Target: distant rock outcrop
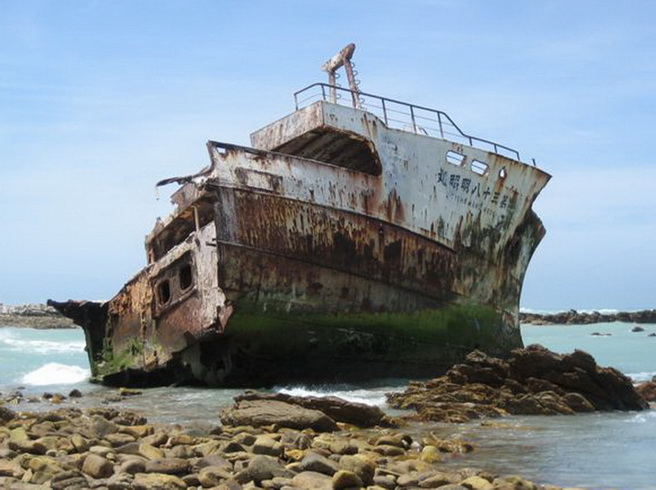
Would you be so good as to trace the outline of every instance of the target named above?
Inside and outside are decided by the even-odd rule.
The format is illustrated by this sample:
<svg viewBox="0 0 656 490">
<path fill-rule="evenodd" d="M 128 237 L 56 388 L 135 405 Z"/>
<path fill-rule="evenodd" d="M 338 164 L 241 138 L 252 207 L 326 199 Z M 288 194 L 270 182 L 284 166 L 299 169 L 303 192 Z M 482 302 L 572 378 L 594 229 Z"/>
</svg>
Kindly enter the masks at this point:
<svg viewBox="0 0 656 490">
<path fill-rule="evenodd" d="M 577 310 L 571 309 L 572 310 L 549 314 L 543 314 L 524 312 L 520 312 L 519 319 L 521 323 L 539 325 L 564 324 L 580 325 L 585 324 L 617 322 L 638 323 L 656 323 L 656 309 L 645 310 L 632 312 L 621 311 L 614 313 L 602 313 L 597 311 L 587 312 L 578 312 Z"/>
<path fill-rule="evenodd" d="M 53 308 L 44 304 L 29 304 L 12 306 L 0 303 L 0 326 L 28 327 L 35 328 L 74 328 L 73 322 L 59 313 Z"/>
<path fill-rule="evenodd" d="M 537 344 L 523 349 L 515 349 L 508 360 L 490 357 L 479 351 L 470 352 L 464 363 L 453 366 L 445 375 L 427 382 L 414 382 L 402 393 L 388 394 L 388 401 L 392 407 L 404 409 L 413 408 L 417 411 L 419 419 L 452 422 L 463 422 L 473 418 L 509 415 L 547 415 L 612 410 L 642 410 L 648 408 L 648 404 L 633 386 L 631 380 L 616 369 L 600 367 L 590 354 L 576 349 L 572 354 L 559 355 Z"/>
</svg>

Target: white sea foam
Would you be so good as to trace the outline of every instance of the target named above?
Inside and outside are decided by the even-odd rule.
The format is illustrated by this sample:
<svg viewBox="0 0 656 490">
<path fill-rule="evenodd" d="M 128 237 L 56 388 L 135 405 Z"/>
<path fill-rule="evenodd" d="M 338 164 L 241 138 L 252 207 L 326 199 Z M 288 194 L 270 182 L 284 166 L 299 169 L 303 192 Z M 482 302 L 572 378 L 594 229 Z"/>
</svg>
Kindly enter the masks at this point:
<svg viewBox="0 0 656 490">
<path fill-rule="evenodd" d="M 566 313 L 572 310 L 570 309 L 536 309 L 521 307 L 519 312 L 526 314 L 532 314 L 549 315 Z M 578 309 L 574 308 L 574 310 L 580 313 L 588 314 L 597 313 L 604 315 L 612 315 L 616 314 L 621 311 L 617 309 L 604 308 L 596 309 Z M 624 311 L 630 312 L 638 310 L 621 310 Z"/>
<path fill-rule="evenodd" d="M 75 384 L 86 380 L 90 375 L 90 370 L 77 366 L 73 366 L 50 362 L 46 364 L 22 377 L 21 382 L 27 385 L 40 386 L 66 384 Z"/>
<path fill-rule="evenodd" d="M 346 389 L 324 389 L 311 389 L 304 387 L 296 387 L 292 388 L 284 388 L 275 390 L 280 393 L 302 397 L 309 396 L 320 397 L 335 396 L 354 403 L 361 403 L 376 406 L 383 406 L 386 402 L 385 392 L 391 391 L 391 389 L 379 391 L 368 389 L 354 389 L 350 390 Z"/>
<path fill-rule="evenodd" d="M 652 410 L 647 410 L 638 413 L 632 417 L 625 420 L 625 422 L 630 423 L 644 423 L 652 421 L 653 422 L 656 418 L 656 411 Z"/>
<path fill-rule="evenodd" d="M 28 353 L 43 354 L 64 353 L 83 352 L 85 345 L 85 341 L 73 341 L 63 342 L 40 340 L 25 340 L 16 338 L 9 335 L 4 337 L 0 337 L 0 341 L 4 342 L 12 351 L 16 351 Z"/>
<path fill-rule="evenodd" d="M 636 373 L 628 373 L 627 376 L 631 378 L 635 383 L 647 381 L 650 381 L 655 375 L 656 377 L 656 372 L 640 372 Z"/>
</svg>

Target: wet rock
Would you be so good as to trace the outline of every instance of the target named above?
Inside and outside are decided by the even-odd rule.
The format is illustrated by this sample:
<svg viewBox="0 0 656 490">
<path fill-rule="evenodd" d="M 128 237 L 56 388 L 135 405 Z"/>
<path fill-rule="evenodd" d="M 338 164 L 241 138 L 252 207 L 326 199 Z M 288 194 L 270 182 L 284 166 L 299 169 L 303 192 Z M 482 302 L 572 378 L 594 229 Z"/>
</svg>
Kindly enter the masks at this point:
<svg viewBox="0 0 656 490">
<path fill-rule="evenodd" d="M 149 473 L 158 473 L 180 475 L 186 474 L 190 468 L 190 464 L 188 460 L 177 458 L 166 458 L 160 459 L 145 462 L 144 472 Z"/>
<path fill-rule="evenodd" d="M 566 393 L 561 399 L 575 412 L 580 413 L 591 412 L 595 411 L 595 407 L 582 395 L 579 393 Z"/>
<path fill-rule="evenodd" d="M 313 452 L 309 452 L 298 465 L 298 471 L 308 471 L 320 473 L 331 476 L 339 470 L 339 465 L 335 462 L 325 457 Z"/>
<path fill-rule="evenodd" d="M 100 415 L 94 415 L 91 419 L 90 428 L 93 433 L 96 437 L 101 438 L 105 437 L 106 435 L 116 433 L 118 429 L 117 425 L 106 418 Z"/>
<path fill-rule="evenodd" d="M 106 480 L 106 483 L 108 490 L 128 490 L 133 488 L 132 484 L 134 480 L 134 476 L 130 474 L 124 473 L 115 473 Z"/>
<path fill-rule="evenodd" d="M 539 414 L 543 415 L 568 414 L 598 410 L 642 410 L 648 406 L 633 387 L 629 378 L 613 368 L 599 367 L 592 356 L 585 352 L 576 349 L 572 354 L 560 355 L 536 345 L 525 348 L 514 350 L 508 360 L 495 359 L 477 351 L 468 355 L 464 363 L 456 365 L 443 376 L 424 383 L 411 383 L 404 393 L 388 394 L 388 402 L 395 408 L 414 408 L 421 420 L 452 422 L 462 422 L 481 417 L 496 417 L 508 414 Z"/>
<path fill-rule="evenodd" d="M 232 478 L 232 473 L 225 468 L 218 466 L 208 466 L 201 469 L 197 476 L 199 483 L 205 488 L 218 486 L 224 480 Z"/>
<path fill-rule="evenodd" d="M 149 460 L 156 460 L 161 459 L 165 457 L 165 453 L 160 449 L 153 446 L 147 443 L 142 443 L 138 447 L 138 453 L 145 458 Z"/>
<path fill-rule="evenodd" d="M 446 485 L 454 483 L 454 477 L 446 473 L 440 472 L 435 472 L 428 475 L 421 475 L 417 484 L 418 487 L 428 489 L 437 488 L 441 488 Z"/>
<path fill-rule="evenodd" d="M 131 426 L 118 426 L 118 431 L 123 434 L 127 434 L 132 436 L 138 439 L 143 438 L 152 434 L 154 430 L 152 426 L 144 425 L 135 425 Z"/>
<path fill-rule="evenodd" d="M 4 460 L 0 460 L 0 477 L 17 477 L 22 476 L 23 471 L 18 464 L 12 461 Z"/>
<path fill-rule="evenodd" d="M 636 388 L 637 392 L 642 396 L 642 398 L 648 402 L 656 402 L 656 382 L 652 381 L 648 381 L 640 384 Z"/>
<path fill-rule="evenodd" d="M 130 388 L 122 387 L 120 388 L 119 389 L 119 395 L 123 397 L 129 397 L 141 395 L 143 394 L 143 392 L 139 390 Z"/>
<path fill-rule="evenodd" d="M 383 456 L 387 456 L 392 457 L 400 456 L 405 454 L 405 450 L 401 447 L 383 444 L 382 445 L 378 445 L 372 450 L 375 452 Z"/>
<path fill-rule="evenodd" d="M 74 433 L 70 438 L 71 443 L 75 451 L 79 453 L 83 453 L 87 451 L 90 446 L 90 442 L 88 440 L 78 433 Z"/>
<path fill-rule="evenodd" d="M 350 471 L 344 470 L 339 470 L 332 475 L 332 486 L 334 490 L 342 490 L 346 488 L 353 488 L 351 487 L 359 488 L 364 486 L 362 480 L 354 473 Z"/>
<path fill-rule="evenodd" d="M 0 424 L 5 424 L 10 421 L 16 418 L 17 417 L 16 413 L 12 410 L 8 408 L 1 405 L 0 406 Z"/>
<path fill-rule="evenodd" d="M 137 474 L 132 483 L 132 488 L 139 490 L 175 490 L 187 488 L 187 484 L 180 478 L 173 475 L 160 474 L 156 473 L 151 473 L 147 474 Z"/>
<path fill-rule="evenodd" d="M 354 425 L 361 428 L 380 426 L 388 426 L 390 423 L 384 412 L 379 407 L 361 403 L 351 402 L 334 396 L 320 397 L 298 397 L 281 393 L 271 394 L 252 391 L 247 391 L 246 393 L 235 398 L 236 401 L 247 400 L 276 400 L 305 408 L 322 412 L 335 421 Z"/>
<path fill-rule="evenodd" d="M 124 461 L 120 466 L 120 472 L 129 474 L 134 475 L 138 473 L 144 473 L 147 461 L 143 459 L 139 458 L 134 458 Z"/>
<path fill-rule="evenodd" d="M 343 455 L 339 461 L 339 468 L 345 470 L 353 472 L 363 481 L 364 485 L 371 485 L 373 482 L 376 467 L 373 461 L 362 455 Z"/>
<path fill-rule="evenodd" d="M 392 475 L 378 475 L 374 476 L 373 483 L 374 485 L 382 488 L 388 490 L 394 490 L 397 486 L 396 482 L 396 478 Z"/>
<path fill-rule="evenodd" d="M 333 490 L 332 478 L 324 474 L 310 471 L 305 471 L 298 474 L 292 478 L 292 486 L 304 490 Z"/>
<path fill-rule="evenodd" d="M 237 480 L 241 482 L 254 481 L 258 484 L 264 480 L 269 480 L 275 477 L 284 477 L 288 478 L 293 477 L 293 473 L 287 469 L 275 458 L 269 456 L 259 455 L 253 458 L 248 464 L 247 468 L 241 473 L 241 481 L 240 481 L 239 474 Z"/>
<path fill-rule="evenodd" d="M 272 425 L 297 429 L 310 428 L 320 432 L 337 430 L 338 426 L 335 421 L 322 412 L 301 407 L 277 400 L 244 400 L 236 402 L 234 406 L 221 411 L 220 417 L 223 424 L 234 425 L 250 425 L 257 427 Z"/>
<path fill-rule="evenodd" d="M 408 448 L 412 438 L 405 437 L 401 434 L 384 434 L 376 440 L 376 446 L 393 446 L 404 449 Z"/>
<path fill-rule="evenodd" d="M 37 440 L 36 441 L 28 440 L 10 440 L 8 443 L 8 447 L 11 449 L 21 453 L 25 453 L 37 455 L 45 455 L 47 451 L 47 448 L 44 444 Z"/>
<path fill-rule="evenodd" d="M 82 466 L 82 471 L 93 478 L 97 479 L 102 478 L 106 478 L 113 474 L 113 464 L 105 458 L 96 454 L 89 454 L 85 459 Z"/>
<path fill-rule="evenodd" d="M 472 476 L 468 478 L 459 483 L 463 486 L 471 490 L 492 490 L 496 487 L 492 483 L 485 479 L 479 476 Z"/>
<path fill-rule="evenodd" d="M 84 488 L 88 486 L 88 483 L 86 479 L 78 470 L 70 470 L 68 471 L 63 471 L 56 474 L 50 479 L 50 487 L 55 490 L 64 490 L 78 488 Z"/>
<path fill-rule="evenodd" d="M 441 461 L 441 456 L 440 452 L 436 446 L 431 445 L 423 446 L 421 453 L 421 457 L 422 461 L 429 463 L 436 463 Z"/>
<path fill-rule="evenodd" d="M 127 434 L 118 433 L 114 434 L 110 434 L 103 439 L 110 444 L 114 448 L 120 447 L 125 445 L 131 442 L 135 442 L 137 438 Z"/>
<path fill-rule="evenodd" d="M 519 476 L 514 475 L 506 477 L 494 479 L 493 483 L 496 488 L 504 489 L 521 490 L 537 490 L 538 487 L 532 482 Z"/>
<path fill-rule="evenodd" d="M 273 456 L 278 457 L 282 455 L 283 449 L 282 445 L 277 441 L 270 436 L 266 435 L 257 437 L 252 446 L 252 450 L 253 454 L 259 454 Z"/>
</svg>

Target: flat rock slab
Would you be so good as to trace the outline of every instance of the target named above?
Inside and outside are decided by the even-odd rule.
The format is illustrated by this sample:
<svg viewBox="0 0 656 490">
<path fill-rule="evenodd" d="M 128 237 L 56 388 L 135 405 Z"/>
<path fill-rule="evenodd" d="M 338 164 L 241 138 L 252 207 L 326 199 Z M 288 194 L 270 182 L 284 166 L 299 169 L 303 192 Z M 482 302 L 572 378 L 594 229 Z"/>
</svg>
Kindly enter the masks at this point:
<svg viewBox="0 0 656 490">
<path fill-rule="evenodd" d="M 392 425 L 383 411 L 380 407 L 356 402 L 351 402 L 335 396 L 318 397 L 310 396 L 301 397 L 280 393 L 271 394 L 248 390 L 243 394 L 235 397 L 235 401 L 254 400 L 273 400 L 293 404 L 308 409 L 321 411 L 335 421 L 350 424 L 362 428 Z"/>
<path fill-rule="evenodd" d="M 234 406 L 223 410 L 220 415 L 221 423 L 228 425 L 247 425 L 258 427 L 276 424 L 280 426 L 299 430 L 310 428 L 318 432 L 331 432 L 340 429 L 334 420 L 321 411 L 304 408 L 293 404 L 275 400 L 242 400 L 236 402 Z"/>
</svg>

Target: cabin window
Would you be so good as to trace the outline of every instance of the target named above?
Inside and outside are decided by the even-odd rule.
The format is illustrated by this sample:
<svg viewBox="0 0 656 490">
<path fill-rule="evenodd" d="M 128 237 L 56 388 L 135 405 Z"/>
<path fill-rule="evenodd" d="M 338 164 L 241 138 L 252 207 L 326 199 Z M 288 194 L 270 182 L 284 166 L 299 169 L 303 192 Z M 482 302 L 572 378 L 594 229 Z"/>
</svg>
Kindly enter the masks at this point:
<svg viewBox="0 0 656 490">
<path fill-rule="evenodd" d="M 486 163 L 479 160 L 473 160 L 470 167 L 473 172 L 479 175 L 485 175 L 489 172 L 489 167 Z"/>
<path fill-rule="evenodd" d="M 168 279 L 165 279 L 158 283 L 157 288 L 157 298 L 160 305 L 164 305 L 164 304 L 168 303 L 171 298 L 171 291 L 170 284 Z"/>
<path fill-rule="evenodd" d="M 499 178 L 503 180 L 504 179 L 507 177 L 507 171 L 505 167 L 502 167 L 499 172 Z"/>
<path fill-rule="evenodd" d="M 457 166 L 461 166 L 463 163 L 465 159 L 465 155 L 449 150 L 446 154 L 446 161 L 451 164 Z"/>
<path fill-rule="evenodd" d="M 187 263 L 182 266 L 179 271 L 178 276 L 180 288 L 181 291 L 184 291 L 191 287 L 193 283 L 193 277 L 191 265 Z"/>
</svg>

